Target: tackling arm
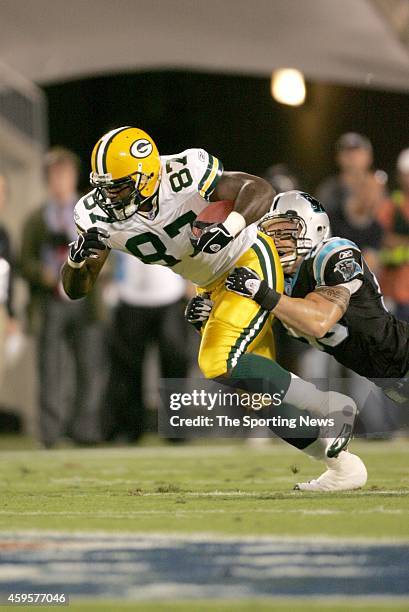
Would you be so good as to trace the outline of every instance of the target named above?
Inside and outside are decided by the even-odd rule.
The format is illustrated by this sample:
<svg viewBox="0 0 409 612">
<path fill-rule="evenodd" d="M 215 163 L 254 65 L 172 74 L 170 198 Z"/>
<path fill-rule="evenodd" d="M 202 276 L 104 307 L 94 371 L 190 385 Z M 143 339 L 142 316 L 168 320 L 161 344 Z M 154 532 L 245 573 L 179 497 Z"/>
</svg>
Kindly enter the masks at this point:
<svg viewBox="0 0 409 612">
<path fill-rule="evenodd" d="M 272 311 L 277 318 L 287 325 L 304 334 L 318 338 L 323 337 L 343 316 L 348 306 L 350 298 L 350 293 L 347 288 L 340 286 L 327 287 L 323 286 L 317 289 L 303 298 L 293 298 L 282 295 L 277 305 Z"/>
<path fill-rule="evenodd" d="M 252 298 L 265 310 L 273 312 L 276 317 L 288 326 L 303 334 L 319 338 L 323 337 L 344 314 L 348 306 L 350 298 L 350 291 L 343 285 L 331 286 L 320 286 L 303 298 L 293 298 L 279 293 L 268 285 L 266 281 L 261 279 L 255 271 L 250 268 L 240 267 L 234 269 L 226 280 L 226 288 L 240 295 Z"/>
</svg>

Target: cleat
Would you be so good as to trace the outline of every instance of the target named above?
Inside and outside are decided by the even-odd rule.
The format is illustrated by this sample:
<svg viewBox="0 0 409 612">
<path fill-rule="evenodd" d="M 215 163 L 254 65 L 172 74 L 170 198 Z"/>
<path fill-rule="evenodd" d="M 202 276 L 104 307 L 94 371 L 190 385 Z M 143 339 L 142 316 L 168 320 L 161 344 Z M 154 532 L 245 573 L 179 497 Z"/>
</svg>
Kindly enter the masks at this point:
<svg viewBox="0 0 409 612">
<path fill-rule="evenodd" d="M 353 425 L 345 423 L 337 437 L 329 444 L 326 450 L 326 456 L 331 459 L 332 458 L 336 458 L 342 451 L 346 449 L 348 445 L 351 441 L 353 436 Z"/>
<path fill-rule="evenodd" d="M 294 490 L 317 492 L 346 491 L 358 489 L 364 486 L 367 481 L 367 471 L 363 462 L 358 456 L 346 451 L 341 451 L 338 457 L 326 460 L 327 469 L 319 478 L 303 483 L 298 483 L 294 486 Z"/>
</svg>

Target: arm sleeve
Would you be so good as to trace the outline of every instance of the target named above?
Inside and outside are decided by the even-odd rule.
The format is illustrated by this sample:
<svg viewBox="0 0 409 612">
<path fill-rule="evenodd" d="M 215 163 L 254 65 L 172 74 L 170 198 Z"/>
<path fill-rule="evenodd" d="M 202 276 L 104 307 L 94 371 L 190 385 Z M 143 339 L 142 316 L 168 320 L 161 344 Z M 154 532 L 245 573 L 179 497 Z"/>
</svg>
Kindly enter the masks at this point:
<svg viewBox="0 0 409 612">
<path fill-rule="evenodd" d="M 351 241 L 340 238 L 332 238 L 315 254 L 313 265 L 314 277 L 318 287 L 323 286 L 330 286 L 341 285 L 356 280 L 363 281 L 363 260 L 361 252 L 357 245 Z"/>
<path fill-rule="evenodd" d="M 188 149 L 188 166 L 195 184 L 199 193 L 204 199 L 208 200 L 213 192 L 219 180 L 223 173 L 223 166 L 220 160 L 202 149 Z"/>
</svg>

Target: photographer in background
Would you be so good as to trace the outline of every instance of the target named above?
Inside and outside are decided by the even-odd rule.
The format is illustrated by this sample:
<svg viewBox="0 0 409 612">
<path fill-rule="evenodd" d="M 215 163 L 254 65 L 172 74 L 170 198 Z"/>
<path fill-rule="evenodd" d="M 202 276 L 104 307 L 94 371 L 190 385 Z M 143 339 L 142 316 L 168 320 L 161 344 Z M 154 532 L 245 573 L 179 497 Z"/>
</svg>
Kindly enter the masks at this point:
<svg viewBox="0 0 409 612">
<path fill-rule="evenodd" d="M 98 360 L 102 358 L 102 340 L 95 294 L 75 302 L 70 301 L 61 289 L 59 273 L 68 253 L 68 243 L 76 239 L 77 233 L 73 218 L 73 208 L 78 199 L 79 160 L 74 153 L 61 147 L 55 147 L 46 154 L 44 163 L 48 192 L 48 197 L 44 205 L 29 216 L 24 226 L 21 253 L 21 270 L 23 278 L 28 282 L 30 294 L 29 319 L 30 329 L 37 335 L 38 353 L 40 436 L 42 444 L 47 448 L 52 447 L 62 437 L 70 437 L 75 443 L 85 444 L 97 442 L 100 438 L 99 414 L 101 394 L 101 368 L 97 367 Z"/>
</svg>

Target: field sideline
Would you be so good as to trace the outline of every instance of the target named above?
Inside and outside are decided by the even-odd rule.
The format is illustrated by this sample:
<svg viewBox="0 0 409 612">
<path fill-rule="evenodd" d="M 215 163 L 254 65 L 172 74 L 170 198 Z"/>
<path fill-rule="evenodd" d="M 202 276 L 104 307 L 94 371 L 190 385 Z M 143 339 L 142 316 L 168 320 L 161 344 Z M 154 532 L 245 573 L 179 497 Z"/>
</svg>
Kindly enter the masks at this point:
<svg viewBox="0 0 409 612">
<path fill-rule="evenodd" d="M 409 554 L 409 443 L 402 439 L 394 442 L 355 442 L 351 450 L 361 455 L 368 467 L 369 479 L 367 487 L 361 491 L 338 494 L 306 494 L 291 490 L 295 482 L 317 476 L 322 466 L 280 443 L 259 447 L 238 443 L 205 445 L 201 444 L 81 449 L 2 451 L 0 466 L 0 552 L 10 549 L 10 539 L 17 552 L 20 545 L 32 547 L 35 554 L 39 546 L 32 544 L 48 537 L 64 538 L 64 549 L 72 551 L 118 534 L 115 545 L 121 552 L 127 533 L 136 546 L 128 554 L 135 554 L 151 540 L 158 551 L 152 566 L 161 567 L 163 548 L 181 545 L 178 539 L 183 538 L 191 550 L 193 567 L 202 554 L 211 556 L 210 547 L 222 565 L 226 560 L 225 545 L 233 559 L 248 545 L 253 553 L 242 553 L 251 567 L 256 546 L 265 546 L 257 563 L 279 551 L 302 576 L 309 576 L 308 557 L 322 541 L 328 560 L 337 554 L 337 541 L 354 560 L 361 545 L 377 567 L 400 562 L 391 560 L 383 562 L 376 545 L 385 543 L 382 554 Z M 382 602 L 351 599 L 347 605 L 353 609 L 408 609 L 409 602 L 387 597 L 384 608 Z M 196 595 L 194 610 L 228 609 L 215 591 L 211 597 Z M 176 595 L 173 608 L 166 608 L 168 596 L 161 602 L 139 608 L 140 602 L 133 609 L 188 610 L 186 603 L 176 604 Z M 275 601 L 274 610 L 287 609 L 286 600 L 266 600 L 261 598 L 256 605 L 257 609 L 272 609 L 269 602 Z M 250 596 L 233 607 L 239 610 L 254 609 L 253 597 L 259 592 L 249 591 Z M 70 608 L 92 610 L 92 601 L 80 605 L 81 592 Z M 336 566 L 333 580 L 345 580 L 347 576 L 343 567 Z M 313 601 L 315 587 L 311 587 L 311 601 L 304 600 L 302 610 L 315 609 Z M 305 556 L 293 566 L 288 559 L 298 551 Z M 74 541 L 75 533 L 86 534 L 87 543 Z M 260 579 L 257 568 L 250 567 L 247 575 Z M 346 604 L 331 598 L 331 610 Z M 318 562 L 321 573 L 326 571 L 327 561 Z M 107 601 L 104 606 L 95 604 L 100 611 L 110 609 Z M 125 602 L 112 604 L 114 609 L 131 604 Z M 397 594 L 403 577 L 396 575 Z M 267 588 L 269 563 L 264 568 Z M 293 599 L 289 609 L 298 609 Z"/>
</svg>

